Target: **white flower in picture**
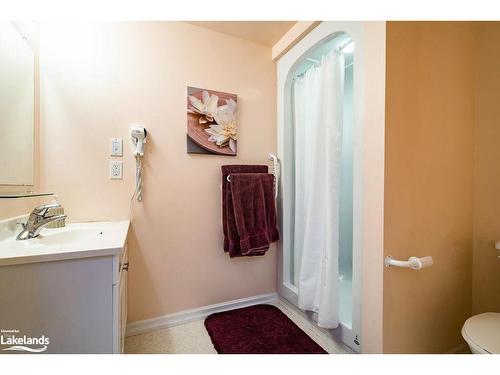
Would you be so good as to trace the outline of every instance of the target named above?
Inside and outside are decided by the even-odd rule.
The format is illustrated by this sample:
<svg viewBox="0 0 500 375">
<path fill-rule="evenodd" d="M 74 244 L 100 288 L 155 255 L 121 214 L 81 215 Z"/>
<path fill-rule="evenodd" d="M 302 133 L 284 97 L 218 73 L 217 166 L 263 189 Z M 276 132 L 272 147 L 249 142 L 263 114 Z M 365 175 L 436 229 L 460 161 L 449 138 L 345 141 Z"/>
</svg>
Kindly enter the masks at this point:
<svg viewBox="0 0 500 375">
<path fill-rule="evenodd" d="M 237 155 L 237 126 L 236 119 L 237 95 L 225 92 L 188 86 L 186 99 L 187 109 L 187 135 L 186 133 L 187 152 L 195 154 L 211 154 L 233 156 Z"/>
<path fill-rule="evenodd" d="M 200 100 L 194 96 L 190 95 L 189 99 L 191 103 L 191 106 L 188 110 L 188 112 L 201 115 L 199 118 L 199 124 L 205 124 L 208 122 L 214 122 L 214 117 L 217 111 L 217 107 L 219 98 L 216 94 L 210 95 L 205 89 L 202 93 L 202 100 Z"/>
<path fill-rule="evenodd" d="M 234 152 L 236 152 L 237 131 L 236 116 L 236 102 L 232 99 L 226 100 L 226 105 L 218 107 L 214 115 L 214 117 L 216 124 L 210 126 L 205 130 L 210 136 L 208 140 L 216 143 L 219 147 L 223 147 L 228 144 L 230 149 Z"/>
</svg>

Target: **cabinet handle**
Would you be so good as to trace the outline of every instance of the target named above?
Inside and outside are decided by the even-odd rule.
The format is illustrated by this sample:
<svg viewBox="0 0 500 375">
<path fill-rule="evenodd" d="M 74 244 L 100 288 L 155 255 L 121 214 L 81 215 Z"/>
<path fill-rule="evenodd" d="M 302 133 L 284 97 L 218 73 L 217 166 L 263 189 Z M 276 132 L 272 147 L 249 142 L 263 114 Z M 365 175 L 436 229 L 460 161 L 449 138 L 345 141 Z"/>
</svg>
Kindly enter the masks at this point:
<svg viewBox="0 0 500 375">
<path fill-rule="evenodd" d="M 129 269 L 129 263 L 128 261 L 124 263 L 122 267 L 122 270 L 128 271 Z"/>
</svg>

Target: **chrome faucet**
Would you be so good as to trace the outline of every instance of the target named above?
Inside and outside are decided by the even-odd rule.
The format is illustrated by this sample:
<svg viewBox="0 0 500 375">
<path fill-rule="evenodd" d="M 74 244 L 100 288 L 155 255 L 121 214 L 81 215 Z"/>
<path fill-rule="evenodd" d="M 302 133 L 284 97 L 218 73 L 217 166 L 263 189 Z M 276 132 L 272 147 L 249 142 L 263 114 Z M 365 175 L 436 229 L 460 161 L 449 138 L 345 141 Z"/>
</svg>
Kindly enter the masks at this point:
<svg viewBox="0 0 500 375">
<path fill-rule="evenodd" d="M 23 240 L 30 239 L 34 238 L 38 236 L 42 228 L 48 224 L 55 221 L 64 220 L 68 215 L 56 215 L 48 216 L 50 209 L 61 207 L 59 204 L 48 204 L 46 205 L 38 206 L 31 212 L 26 224 L 20 223 L 23 227 L 23 229 L 16 238 L 16 240 Z"/>
</svg>

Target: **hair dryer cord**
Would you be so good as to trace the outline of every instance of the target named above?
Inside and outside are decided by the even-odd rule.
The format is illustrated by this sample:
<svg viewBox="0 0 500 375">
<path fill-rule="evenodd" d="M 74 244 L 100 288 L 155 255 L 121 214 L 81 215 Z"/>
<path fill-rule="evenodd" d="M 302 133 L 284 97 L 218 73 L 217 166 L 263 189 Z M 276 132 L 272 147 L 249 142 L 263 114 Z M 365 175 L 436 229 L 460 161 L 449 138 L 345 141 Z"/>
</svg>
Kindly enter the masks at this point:
<svg viewBox="0 0 500 375">
<path fill-rule="evenodd" d="M 143 157 L 138 154 L 136 156 L 135 154 L 136 164 L 136 180 L 135 189 L 133 194 L 131 197 L 129 207 L 130 213 L 132 216 L 132 202 L 135 196 L 138 202 L 142 202 L 143 198 L 142 193 L 142 158 Z"/>
<path fill-rule="evenodd" d="M 140 155 L 136 155 L 136 184 L 135 191 L 133 196 L 136 196 L 138 202 L 142 202 L 143 197 L 142 196 L 142 158 Z"/>
</svg>

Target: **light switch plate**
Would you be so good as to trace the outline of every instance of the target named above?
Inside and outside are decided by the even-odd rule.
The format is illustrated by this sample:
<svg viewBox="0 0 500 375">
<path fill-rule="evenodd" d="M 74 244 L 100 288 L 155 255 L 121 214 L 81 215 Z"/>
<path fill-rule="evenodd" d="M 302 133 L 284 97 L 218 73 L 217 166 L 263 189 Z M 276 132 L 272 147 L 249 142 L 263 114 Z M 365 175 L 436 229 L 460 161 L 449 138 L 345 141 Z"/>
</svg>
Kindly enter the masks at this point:
<svg viewBox="0 0 500 375">
<path fill-rule="evenodd" d="M 110 156 L 123 156 L 123 142 L 122 138 L 111 138 L 110 147 Z"/>
<path fill-rule="evenodd" d="M 122 179 L 123 162 L 119 161 L 111 160 L 109 163 L 109 175 L 110 179 Z"/>
</svg>

